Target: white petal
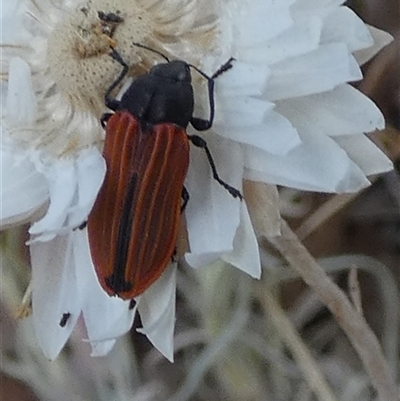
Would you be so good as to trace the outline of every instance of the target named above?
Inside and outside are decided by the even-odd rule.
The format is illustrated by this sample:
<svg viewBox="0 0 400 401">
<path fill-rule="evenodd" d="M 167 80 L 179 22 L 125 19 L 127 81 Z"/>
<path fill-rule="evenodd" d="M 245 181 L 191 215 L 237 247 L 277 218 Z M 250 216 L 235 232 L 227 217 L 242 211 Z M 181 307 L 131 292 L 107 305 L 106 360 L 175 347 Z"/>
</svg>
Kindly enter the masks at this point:
<svg viewBox="0 0 400 401">
<path fill-rule="evenodd" d="M 373 39 L 367 27 L 361 19 L 351 10 L 347 7 L 340 7 L 329 14 L 325 19 L 324 27 L 322 32 L 321 43 L 346 43 L 351 52 L 372 46 L 373 42 Z"/>
<path fill-rule="evenodd" d="M 30 67 L 24 60 L 18 57 L 15 57 L 10 60 L 8 82 L 8 90 L 6 103 L 7 117 L 9 122 L 16 126 L 24 126 L 33 122 L 35 118 L 37 110 L 36 98 L 32 83 Z"/>
<path fill-rule="evenodd" d="M 345 152 L 330 138 L 319 135 L 319 132 L 309 131 L 306 136 L 304 133 L 302 136 L 303 143 L 283 157 L 265 154 L 265 153 L 254 148 L 246 147 L 245 152 L 245 164 L 249 170 L 246 171 L 245 178 L 252 180 L 261 181 L 306 190 L 330 192 L 335 192 L 340 182 L 347 174 L 351 161 Z"/>
<path fill-rule="evenodd" d="M 253 277 L 259 279 L 261 275 L 261 268 L 259 250 L 258 244 L 247 209 L 245 202 L 241 202 L 241 221 L 235 236 L 233 246 L 233 252 L 223 254 L 221 259 L 229 263 Z"/>
<path fill-rule="evenodd" d="M 370 183 L 363 172 L 355 163 L 351 161 L 349 165 L 345 175 L 336 187 L 336 193 L 346 193 L 357 192 L 362 189 L 370 185 Z"/>
<path fill-rule="evenodd" d="M 44 353 L 49 359 L 54 360 L 61 350 L 71 333 L 81 312 L 81 302 L 72 252 L 72 238 L 68 236 L 60 236 L 49 242 L 32 244 L 30 248 L 32 269 L 32 292 L 33 323 L 38 341 Z M 59 325 L 64 313 L 69 313 L 70 316 L 64 328 Z"/>
<path fill-rule="evenodd" d="M 21 15 L 19 8 L 22 2 L 18 2 L 10 0 L 6 1 L 3 0 L 1 3 L 0 23 L 2 35 L 0 36 L 1 44 L 4 44 L 17 46 L 26 45 L 32 37 L 25 28 Z"/>
<path fill-rule="evenodd" d="M 237 19 L 232 22 L 239 25 L 241 29 L 234 32 L 235 33 L 234 40 L 239 47 L 253 46 L 260 43 L 264 43 L 273 37 L 278 35 L 292 24 L 292 20 L 289 8 L 290 2 L 285 0 L 276 1 L 268 0 L 254 0 L 250 1 L 241 1 L 235 16 L 228 15 L 227 17 Z M 268 17 L 273 16 L 273 18 Z"/>
<path fill-rule="evenodd" d="M 13 146 L 7 146 L 2 143 L 0 149 L 0 163 L 1 189 L 0 228 L 5 229 L 7 225 L 22 223 L 26 221 L 39 209 L 45 205 L 48 199 L 48 189 L 47 182 L 44 176 L 36 170 L 33 164 Z"/>
<path fill-rule="evenodd" d="M 308 17 L 310 14 L 319 16 L 323 17 L 330 13 L 331 11 L 336 9 L 346 1 L 344 0 L 319 0 L 317 3 L 313 0 L 296 0 L 293 5 L 291 9 L 296 18 L 300 18 L 304 16 Z"/>
<path fill-rule="evenodd" d="M 227 97 L 232 101 L 232 95 L 237 95 L 239 92 L 241 96 L 254 96 L 261 95 L 270 75 L 270 71 L 266 65 L 260 65 L 244 62 L 239 59 L 233 61 L 232 65 L 233 67 L 226 73 L 219 77 L 216 83 L 217 91 L 217 95 L 222 98 Z M 207 68 L 215 68 L 214 64 L 213 66 Z"/>
<path fill-rule="evenodd" d="M 267 152 L 278 155 L 284 155 L 292 149 L 299 145 L 301 141 L 296 129 L 293 126 L 290 121 L 280 114 L 279 114 L 271 110 L 265 117 L 264 121 L 260 125 L 240 128 L 234 128 L 226 125 L 216 123 L 214 128 L 217 133 L 222 136 L 238 142 L 254 146 L 259 148 Z"/>
<path fill-rule="evenodd" d="M 129 308 L 131 301 L 125 301 L 116 297 L 110 297 L 101 287 L 98 281 L 93 264 L 91 260 L 87 234 L 87 229 L 73 231 L 73 237 L 75 262 L 77 270 L 79 290 L 82 298 L 82 312 L 87 330 L 89 339 L 93 346 L 93 351 L 98 355 L 97 347 L 99 342 L 105 342 L 113 340 L 129 331 L 133 323 L 134 311 Z"/>
<path fill-rule="evenodd" d="M 74 198 L 76 191 L 76 176 L 74 166 L 74 161 L 71 159 L 63 159 L 54 163 L 48 175 L 50 199 L 50 206 L 44 218 L 33 224 L 29 231 L 30 235 L 39 234 L 45 232 L 56 231 L 63 226 L 66 220 L 68 209 Z M 37 241 L 46 240 L 46 236 L 40 236 L 33 239 Z"/>
<path fill-rule="evenodd" d="M 340 137 L 336 137 L 335 140 L 347 153 L 352 160 L 361 168 L 365 175 L 370 175 L 377 174 L 389 171 L 393 169 L 393 164 L 389 158 L 367 137 L 364 135 L 350 135 L 352 136 Z"/>
<path fill-rule="evenodd" d="M 340 85 L 331 91 L 299 98 L 290 99 L 279 101 L 275 110 L 287 117 L 296 127 L 301 127 L 302 131 L 307 129 L 319 130 L 321 134 L 325 134 L 330 136 L 347 135 L 362 133 L 384 128 L 384 118 L 382 114 L 375 104 L 367 97 L 357 90 L 349 85 Z"/>
<path fill-rule="evenodd" d="M 198 148 L 192 147 L 190 157 L 189 171 L 185 184 L 188 190 L 190 197 L 186 210 L 186 215 L 191 254 L 201 254 L 232 251 L 233 241 L 239 222 L 239 215 L 240 201 L 232 197 L 230 193 L 212 178 L 209 164 L 204 151 Z M 243 164 L 240 145 L 210 133 L 206 138 L 219 174 L 220 178 L 237 189 L 241 190 L 242 168 Z"/>
<path fill-rule="evenodd" d="M 340 84 L 351 81 L 360 80 L 362 75 L 357 63 L 351 54 L 348 50 L 346 44 L 330 44 L 320 46 L 317 50 L 307 54 L 283 61 L 272 66 L 272 73 L 267 85 L 265 95 L 267 99 L 271 101 L 308 95 L 315 93 L 324 92 L 331 89 Z"/>
<path fill-rule="evenodd" d="M 274 107 L 273 103 L 247 96 L 225 97 L 218 96 L 216 103 L 216 118 L 213 127 L 217 127 L 221 125 L 224 125 L 228 127 L 252 127 L 261 124 L 265 118 L 267 113 L 270 113 Z"/>
<path fill-rule="evenodd" d="M 86 219 L 92 208 L 100 188 L 103 182 L 106 170 L 106 166 L 105 161 L 100 152 L 94 147 L 83 150 L 78 156 L 76 162 L 76 171 L 78 182 L 78 204 L 69 210 L 68 222 L 70 226 L 75 227 L 80 225 Z"/>
<path fill-rule="evenodd" d="M 365 49 L 359 50 L 353 54 L 360 66 L 368 61 L 379 52 L 382 48 L 386 46 L 393 41 L 393 37 L 388 33 L 371 26 L 367 26 L 373 39 L 373 45 Z"/>
<path fill-rule="evenodd" d="M 50 198 L 50 206 L 44 218 L 31 227 L 30 231 L 31 235 L 42 234 L 35 237 L 30 241 L 46 241 L 55 237 L 55 235 L 68 233 L 72 229 L 78 227 L 87 217 L 93 205 L 104 178 L 106 168 L 104 159 L 95 147 L 91 147 L 83 150 L 72 159 L 61 159 L 54 161 L 52 165 L 48 168 L 42 167 L 46 173 L 49 182 Z"/>
<path fill-rule="evenodd" d="M 153 284 L 140 296 L 136 298 L 138 311 L 139 311 L 143 327 L 137 331 L 146 335 L 152 343 L 169 361 L 173 362 L 173 338 L 175 322 L 176 275 L 176 264 L 173 264 L 167 268 L 159 279 Z"/>
<path fill-rule="evenodd" d="M 269 41 L 265 46 L 241 48 L 238 57 L 249 62 L 262 63 L 263 66 L 271 65 L 285 59 L 313 51 L 318 47 L 320 41 L 320 37 L 322 26 L 322 20 L 319 18 L 311 18 L 307 20 L 295 23 L 288 29 L 283 32 L 278 36 Z"/>
</svg>

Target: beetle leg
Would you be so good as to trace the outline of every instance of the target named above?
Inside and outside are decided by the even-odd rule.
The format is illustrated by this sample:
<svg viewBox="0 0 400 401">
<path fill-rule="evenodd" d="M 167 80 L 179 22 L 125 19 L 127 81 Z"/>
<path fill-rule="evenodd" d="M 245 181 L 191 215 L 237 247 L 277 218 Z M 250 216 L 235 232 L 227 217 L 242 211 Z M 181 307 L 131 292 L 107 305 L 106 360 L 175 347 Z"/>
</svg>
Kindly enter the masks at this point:
<svg viewBox="0 0 400 401">
<path fill-rule="evenodd" d="M 190 196 L 188 190 L 183 185 L 182 192 L 182 197 L 183 203 L 181 207 L 181 212 L 182 214 L 185 210 L 188 202 L 190 198 Z"/>
<path fill-rule="evenodd" d="M 199 131 L 202 131 L 210 129 L 213 123 L 214 119 L 215 110 L 214 91 L 214 87 L 215 79 L 222 74 L 232 68 L 232 61 L 235 60 L 232 56 L 228 61 L 221 66 L 211 77 L 208 76 L 196 67 L 192 65 L 189 65 L 193 68 L 208 81 L 209 104 L 210 106 L 210 116 L 208 120 L 195 117 L 191 118 L 190 122 L 195 129 Z"/>
<path fill-rule="evenodd" d="M 116 100 L 117 99 L 111 97 L 111 93 L 121 82 L 127 74 L 128 72 L 129 67 L 128 66 L 119 54 L 114 48 L 111 48 L 110 56 L 120 64 L 122 65 L 123 69 L 119 76 L 118 77 L 111 85 L 108 89 L 105 95 L 105 105 L 110 109 L 115 111 L 119 109 L 120 103 L 120 101 Z"/>
<path fill-rule="evenodd" d="M 217 182 L 221 185 L 235 198 L 243 199 L 241 192 L 237 189 L 231 186 L 221 179 L 219 176 L 213 159 L 211 153 L 205 140 L 200 137 L 196 135 L 188 135 L 189 140 L 196 146 L 200 148 L 204 149 L 212 171 L 213 177 Z"/>
<path fill-rule="evenodd" d="M 220 67 L 212 76 L 211 78 L 214 79 L 216 78 L 233 67 L 232 62 L 236 60 L 232 56 L 229 60 L 222 65 Z"/>
</svg>

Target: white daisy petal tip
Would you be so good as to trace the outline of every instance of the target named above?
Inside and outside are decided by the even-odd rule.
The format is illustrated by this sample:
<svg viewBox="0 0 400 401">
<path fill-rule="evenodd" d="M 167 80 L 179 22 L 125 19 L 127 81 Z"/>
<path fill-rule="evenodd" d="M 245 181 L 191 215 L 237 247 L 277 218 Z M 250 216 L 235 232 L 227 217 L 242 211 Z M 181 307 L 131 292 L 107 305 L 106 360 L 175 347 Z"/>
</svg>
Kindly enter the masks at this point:
<svg viewBox="0 0 400 401">
<path fill-rule="evenodd" d="M 373 40 L 373 44 L 369 47 L 356 51 L 354 55 L 359 65 L 363 65 L 371 59 L 385 47 L 389 44 L 394 40 L 393 36 L 386 32 L 372 26 L 367 26 L 370 32 L 371 36 Z"/>
<path fill-rule="evenodd" d="M 45 355 L 52 360 L 56 358 L 68 339 L 77 321 L 81 311 L 81 297 L 79 293 L 73 261 L 73 250 L 70 236 L 62 236 L 45 243 L 35 243 L 30 246 L 32 270 L 32 297 L 33 323 L 38 341 Z"/>
<path fill-rule="evenodd" d="M 175 312 L 170 308 L 165 315 L 162 320 L 159 321 L 156 328 L 153 330 L 146 330 L 145 327 L 137 329 L 137 332 L 142 334 L 146 336 L 156 349 L 163 355 L 172 363 L 174 362 L 174 343 L 173 338 L 175 318 Z"/>
<path fill-rule="evenodd" d="M 357 14 L 348 7 L 343 6 L 333 9 L 324 19 L 324 27 L 321 40 L 324 42 L 345 42 L 351 52 L 370 47 L 374 42 L 372 35 L 365 24 L 357 15 Z"/>
<path fill-rule="evenodd" d="M 345 136 L 357 134 L 362 137 L 364 132 L 370 132 L 376 129 L 383 129 L 385 125 L 384 118 L 381 112 L 373 102 L 366 96 L 350 85 L 345 84 L 338 86 L 331 91 L 299 98 L 291 99 L 287 99 L 277 104 L 276 110 L 284 116 L 303 132 L 312 131 L 317 131 L 328 136 L 336 138 L 340 136 Z"/>
<path fill-rule="evenodd" d="M 51 325 L 47 325 L 48 329 L 45 336 L 42 332 L 39 335 L 37 328 L 39 322 L 35 322 L 34 325 L 36 329 L 36 335 L 40 346 L 45 356 L 51 361 L 55 361 L 64 348 L 70 337 L 72 332 L 76 325 L 79 316 L 71 317 L 68 320 L 64 325 L 63 320 L 66 318 L 63 316 L 69 316 L 70 314 L 68 311 L 63 313 L 59 313 L 59 317 L 54 320 Z"/>
<path fill-rule="evenodd" d="M 221 259 L 227 262 L 246 273 L 252 277 L 258 279 L 261 277 L 261 267 L 258 244 L 256 236 L 254 232 L 252 224 L 245 202 L 241 202 L 241 222 L 235 236 L 233 246 L 233 251 L 225 254 L 221 255 Z"/>
<path fill-rule="evenodd" d="M 364 135 L 350 135 L 337 137 L 334 139 L 347 153 L 352 161 L 356 164 L 361 171 L 366 176 L 387 172 L 393 170 L 393 163 L 385 153 L 379 149 L 377 145 Z"/>
<path fill-rule="evenodd" d="M 140 315 L 143 327 L 136 330 L 147 336 L 152 343 L 169 361 L 173 362 L 174 346 L 173 338 L 175 323 L 176 271 L 176 264 L 171 264 L 158 280 L 147 289 L 143 294 L 136 298 L 137 304 L 137 309 Z"/>
<path fill-rule="evenodd" d="M 351 162 L 349 165 L 347 170 L 340 182 L 335 186 L 335 192 L 340 193 L 354 193 L 359 191 L 362 189 L 367 187 L 371 185 L 371 183 L 362 171 L 356 164 Z"/>
</svg>

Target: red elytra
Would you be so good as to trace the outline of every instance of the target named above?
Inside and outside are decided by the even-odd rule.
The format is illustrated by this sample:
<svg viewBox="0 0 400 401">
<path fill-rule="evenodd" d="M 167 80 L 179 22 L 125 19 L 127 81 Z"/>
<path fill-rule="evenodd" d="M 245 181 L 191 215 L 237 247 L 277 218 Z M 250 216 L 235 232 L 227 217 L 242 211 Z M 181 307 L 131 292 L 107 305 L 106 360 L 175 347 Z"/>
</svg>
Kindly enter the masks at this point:
<svg viewBox="0 0 400 401">
<path fill-rule="evenodd" d="M 189 163 L 189 140 L 185 129 L 172 123 L 160 123 L 143 130 L 138 119 L 126 111 L 118 111 L 107 120 L 105 145 L 103 154 L 107 165 L 107 170 L 104 182 L 88 219 L 87 227 L 92 258 L 100 284 L 109 295 L 116 295 L 124 299 L 131 299 L 139 295 L 158 279 L 168 265 L 174 254 L 180 223 L 182 190 Z"/>
</svg>

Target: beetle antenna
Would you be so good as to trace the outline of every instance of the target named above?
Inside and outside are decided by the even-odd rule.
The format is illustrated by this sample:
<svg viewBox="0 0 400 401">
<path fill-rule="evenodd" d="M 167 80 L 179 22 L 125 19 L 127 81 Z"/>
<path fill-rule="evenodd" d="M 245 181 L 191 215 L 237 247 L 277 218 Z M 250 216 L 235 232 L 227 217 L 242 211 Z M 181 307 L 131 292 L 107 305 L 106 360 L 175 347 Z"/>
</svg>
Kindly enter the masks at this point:
<svg viewBox="0 0 400 401">
<path fill-rule="evenodd" d="M 147 46 L 143 45 L 139 43 L 133 42 L 132 44 L 136 46 L 153 52 L 164 58 L 168 63 L 170 62 L 169 58 L 162 53 L 158 51 Z"/>
<path fill-rule="evenodd" d="M 233 67 L 232 62 L 235 61 L 235 58 L 231 57 L 228 61 L 223 64 L 214 74 L 210 77 L 202 71 L 197 67 L 195 65 L 189 64 L 187 65 L 197 71 L 198 73 L 206 79 L 208 80 L 212 79 L 212 80 L 216 78 Z"/>
<path fill-rule="evenodd" d="M 197 118 L 192 116 L 190 121 L 193 127 L 197 130 L 202 131 L 211 128 L 213 123 L 215 110 L 214 91 L 214 87 L 215 79 L 222 74 L 232 68 L 232 62 L 235 60 L 232 56 L 228 61 L 223 64 L 211 77 L 206 74 L 194 65 L 189 64 L 187 65 L 197 71 L 200 75 L 206 79 L 208 83 L 209 102 L 210 108 L 210 116 L 208 120 Z"/>
</svg>

